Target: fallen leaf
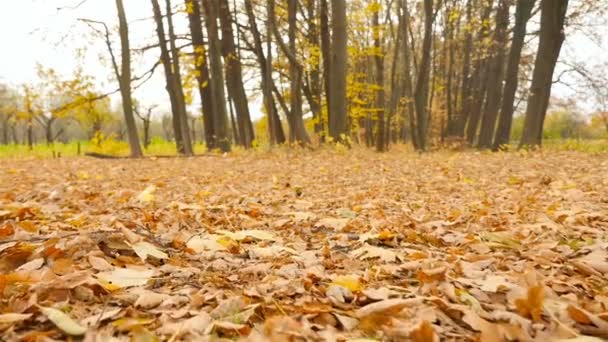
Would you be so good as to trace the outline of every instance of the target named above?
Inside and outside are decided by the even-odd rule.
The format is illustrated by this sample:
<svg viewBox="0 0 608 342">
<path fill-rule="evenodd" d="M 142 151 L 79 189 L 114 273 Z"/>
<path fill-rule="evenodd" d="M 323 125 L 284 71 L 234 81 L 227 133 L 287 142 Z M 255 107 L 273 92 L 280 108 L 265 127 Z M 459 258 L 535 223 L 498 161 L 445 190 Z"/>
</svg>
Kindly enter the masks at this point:
<svg viewBox="0 0 608 342">
<path fill-rule="evenodd" d="M 39 307 L 40 311 L 62 331 L 68 335 L 77 336 L 83 335 L 87 332 L 87 328 L 81 326 L 75 321 L 66 314 L 59 310 L 53 308 L 45 307 Z"/>
<path fill-rule="evenodd" d="M 351 255 L 357 258 L 364 259 L 373 259 L 377 258 L 384 262 L 395 262 L 398 258 L 397 253 L 389 249 L 370 245 L 366 243 L 361 247 L 351 252 Z"/>
<path fill-rule="evenodd" d="M 168 255 L 157 248 L 153 245 L 149 243 L 144 241 L 140 241 L 132 245 L 129 244 L 133 249 L 136 254 L 143 260 L 141 261 L 146 261 L 147 257 L 151 256 L 158 259 L 167 259 Z"/>
<path fill-rule="evenodd" d="M 111 271 L 103 272 L 96 274 L 97 279 L 101 281 L 102 285 L 109 290 L 114 290 L 122 288 L 145 285 L 150 278 L 155 274 L 154 270 L 145 270 L 130 268 L 118 268 Z"/>
<path fill-rule="evenodd" d="M 155 200 L 155 198 L 154 194 L 156 190 L 157 189 L 155 185 L 149 185 L 149 186 L 145 188 L 142 192 L 137 195 L 136 199 L 140 202 L 145 203 L 149 203 Z"/>
<path fill-rule="evenodd" d="M 33 314 L 10 313 L 3 313 L 5 314 L 0 314 L 0 324 L 12 323 L 19 322 L 29 319 L 32 315 Z"/>
</svg>

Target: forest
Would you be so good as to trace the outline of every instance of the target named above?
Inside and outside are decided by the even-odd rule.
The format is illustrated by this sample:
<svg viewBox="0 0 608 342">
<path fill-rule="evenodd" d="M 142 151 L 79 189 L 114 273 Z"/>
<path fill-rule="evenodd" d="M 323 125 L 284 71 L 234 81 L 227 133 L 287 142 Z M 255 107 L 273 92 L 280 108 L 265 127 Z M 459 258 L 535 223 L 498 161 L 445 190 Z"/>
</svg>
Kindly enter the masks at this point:
<svg viewBox="0 0 608 342">
<path fill-rule="evenodd" d="M 608 45 L 608 1 L 580 0 L 60 0 L 51 4 L 25 0 L 20 5 L 44 14 L 15 15 L 17 21 L 26 23 L 22 39 L 36 48 L 21 50 L 23 63 L 4 63 L 0 76 L 0 341 L 415 341 L 557 341 L 594 342 L 608 338 L 608 58 L 598 53 Z"/>
</svg>

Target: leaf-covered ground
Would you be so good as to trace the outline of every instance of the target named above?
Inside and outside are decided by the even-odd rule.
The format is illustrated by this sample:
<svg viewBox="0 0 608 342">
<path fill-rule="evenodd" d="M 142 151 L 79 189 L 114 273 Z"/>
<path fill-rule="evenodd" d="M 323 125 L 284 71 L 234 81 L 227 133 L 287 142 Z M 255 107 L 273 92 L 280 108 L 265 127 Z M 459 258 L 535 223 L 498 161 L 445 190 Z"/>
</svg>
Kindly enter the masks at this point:
<svg viewBox="0 0 608 342">
<path fill-rule="evenodd" d="M 283 152 L 183 159 L 107 160 L 76 158 L 33 160 L 4 160 L 0 168 L 0 340 L 23 340 L 150 341 L 160 340 L 333 341 L 467 341 L 593 341 L 608 338 L 608 155 L 573 153 L 435 153 L 419 155 L 396 152 L 381 155 L 368 152 Z"/>
</svg>

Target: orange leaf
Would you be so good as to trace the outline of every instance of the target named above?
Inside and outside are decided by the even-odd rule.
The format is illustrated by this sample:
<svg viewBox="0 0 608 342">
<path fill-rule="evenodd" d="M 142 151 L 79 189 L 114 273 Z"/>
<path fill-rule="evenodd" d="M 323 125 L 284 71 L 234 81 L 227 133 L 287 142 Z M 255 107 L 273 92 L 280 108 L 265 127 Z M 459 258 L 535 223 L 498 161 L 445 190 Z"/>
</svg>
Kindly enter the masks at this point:
<svg viewBox="0 0 608 342">
<path fill-rule="evenodd" d="M 410 339 L 414 342 L 433 342 L 439 340 L 432 326 L 429 322 L 425 320 L 415 329 L 410 333 Z"/>
<path fill-rule="evenodd" d="M 52 269 L 56 274 L 63 275 L 67 274 L 73 271 L 73 262 L 71 259 L 65 258 L 61 258 L 53 261 L 52 265 Z"/>
<path fill-rule="evenodd" d="M 0 228 L 0 238 L 5 238 L 13 235 L 15 231 L 13 226 L 12 223 L 6 223 L 1 227 Z"/>
<path fill-rule="evenodd" d="M 515 301 L 515 305 L 517 310 L 520 315 L 525 317 L 530 318 L 535 322 L 540 322 L 542 317 L 543 307 L 544 293 L 544 289 L 543 285 L 539 285 L 528 288 L 527 298 L 520 298 Z"/>
<path fill-rule="evenodd" d="M 592 322 L 589 318 L 584 312 L 574 306 L 570 305 L 569 305 L 567 309 L 567 311 L 571 318 L 576 322 L 580 324 L 589 325 L 593 324 L 592 323 Z"/>
</svg>

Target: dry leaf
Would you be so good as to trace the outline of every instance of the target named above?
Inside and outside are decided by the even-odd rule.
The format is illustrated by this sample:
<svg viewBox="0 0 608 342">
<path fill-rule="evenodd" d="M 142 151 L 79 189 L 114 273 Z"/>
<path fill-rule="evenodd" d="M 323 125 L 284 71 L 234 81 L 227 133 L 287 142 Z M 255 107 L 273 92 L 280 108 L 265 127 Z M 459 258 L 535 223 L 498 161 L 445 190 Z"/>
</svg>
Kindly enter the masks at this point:
<svg viewBox="0 0 608 342">
<path fill-rule="evenodd" d="M 87 328 L 81 326 L 66 314 L 59 310 L 52 308 L 43 307 L 39 307 L 40 311 L 62 331 L 68 335 L 77 336 L 83 335 L 87 332 Z"/>
</svg>

